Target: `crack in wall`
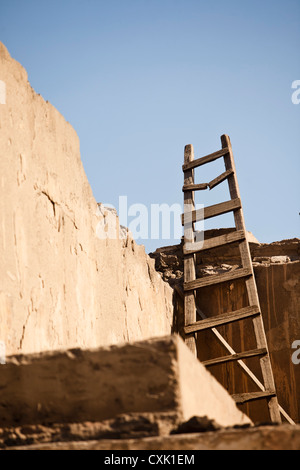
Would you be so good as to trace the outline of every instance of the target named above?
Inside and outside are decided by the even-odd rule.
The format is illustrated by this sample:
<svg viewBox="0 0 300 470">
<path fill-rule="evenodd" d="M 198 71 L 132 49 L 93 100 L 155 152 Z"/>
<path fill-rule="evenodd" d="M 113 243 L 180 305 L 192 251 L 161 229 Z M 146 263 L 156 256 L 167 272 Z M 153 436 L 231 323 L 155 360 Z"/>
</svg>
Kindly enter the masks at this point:
<svg viewBox="0 0 300 470">
<path fill-rule="evenodd" d="M 51 198 L 45 191 L 41 191 L 41 194 L 45 195 L 52 205 L 53 207 L 53 211 L 54 217 L 56 216 L 56 212 L 55 207 L 56 204 Z"/>
<path fill-rule="evenodd" d="M 53 200 L 48 193 L 44 190 L 40 190 L 40 194 L 41 194 L 47 197 L 53 208 L 53 213 L 55 218 L 57 213 L 56 208 L 57 205 L 62 211 L 65 216 L 71 221 L 74 226 L 75 229 L 78 230 L 78 227 L 73 217 L 72 217 L 66 212 L 61 204 Z M 69 207 L 65 204 L 65 205 L 67 208 Z M 59 227 L 59 232 L 60 230 L 60 225 Z"/>
<path fill-rule="evenodd" d="M 19 345 L 19 349 L 22 349 L 24 339 L 25 335 L 25 331 L 31 314 L 30 307 L 28 307 L 28 312 L 24 325 L 23 324 L 22 334 Z"/>
</svg>

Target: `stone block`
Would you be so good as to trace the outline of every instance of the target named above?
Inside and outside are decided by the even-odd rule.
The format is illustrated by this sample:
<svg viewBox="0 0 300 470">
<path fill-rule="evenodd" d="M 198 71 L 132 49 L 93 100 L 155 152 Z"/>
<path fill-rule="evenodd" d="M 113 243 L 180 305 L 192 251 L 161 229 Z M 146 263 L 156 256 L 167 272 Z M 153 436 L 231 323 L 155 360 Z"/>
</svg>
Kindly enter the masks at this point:
<svg viewBox="0 0 300 470">
<path fill-rule="evenodd" d="M 105 420 L 124 413 L 160 413 L 173 415 L 173 422 L 181 422 L 195 416 L 206 416 L 222 426 L 230 426 L 250 423 L 249 418 L 239 411 L 230 395 L 192 354 L 178 335 L 171 336 L 118 346 L 104 347 L 92 350 L 83 350 L 79 349 L 8 357 L 6 365 L 1 365 L 0 384 L 0 427 L 34 424 L 66 423 Z"/>
</svg>

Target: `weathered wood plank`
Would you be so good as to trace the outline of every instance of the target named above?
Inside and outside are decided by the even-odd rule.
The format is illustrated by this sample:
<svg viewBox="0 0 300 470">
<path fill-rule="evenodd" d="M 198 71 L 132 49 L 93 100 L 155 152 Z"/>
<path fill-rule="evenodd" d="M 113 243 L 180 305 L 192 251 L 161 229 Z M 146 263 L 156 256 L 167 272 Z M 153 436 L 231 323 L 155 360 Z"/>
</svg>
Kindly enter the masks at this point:
<svg viewBox="0 0 300 470">
<path fill-rule="evenodd" d="M 246 318 L 252 317 L 260 314 L 259 308 L 254 306 L 246 307 L 233 312 L 227 313 L 195 322 L 184 327 L 185 334 L 189 334 L 197 331 L 201 331 L 205 330 L 230 323 L 242 320 Z"/>
<path fill-rule="evenodd" d="M 205 220 L 213 217 L 228 213 L 229 212 L 238 210 L 241 206 L 241 202 L 239 198 L 234 199 L 196 210 L 190 211 L 182 215 L 182 225 L 185 223 L 194 223 L 201 220 Z"/>
<path fill-rule="evenodd" d="M 245 393 L 237 394 L 233 394 L 232 397 L 238 405 L 239 404 L 243 404 L 247 402 L 262 399 L 275 397 L 277 392 L 273 391 L 262 391 L 260 392 Z"/>
<path fill-rule="evenodd" d="M 183 186 L 182 189 L 183 192 L 188 191 L 206 190 L 208 187 L 208 183 L 202 183 L 200 184 L 188 184 Z"/>
<path fill-rule="evenodd" d="M 237 360 L 245 359 L 251 357 L 255 357 L 264 355 L 268 354 L 267 349 L 264 348 L 260 349 L 256 349 L 239 353 L 234 354 L 221 357 L 205 361 L 201 361 L 204 366 L 208 367 L 234 361 L 239 361 Z"/>
<path fill-rule="evenodd" d="M 231 169 L 229 169 L 214 179 L 210 182 L 208 184 L 210 190 L 212 189 L 221 183 L 225 180 L 231 175 L 233 174 L 233 170 Z"/>
<path fill-rule="evenodd" d="M 189 162 L 184 163 L 183 167 L 182 168 L 184 172 L 191 169 L 201 166 L 205 164 L 213 161 L 225 155 L 228 151 L 227 149 L 223 148 L 222 149 L 218 151 L 208 155 Z"/>
<path fill-rule="evenodd" d="M 194 280 L 184 282 L 184 291 L 194 290 L 199 288 L 217 284 L 245 277 L 252 275 L 252 271 L 247 268 L 240 268 L 223 274 L 211 275 L 205 276 L 205 277 Z"/>
<path fill-rule="evenodd" d="M 195 243 L 192 251 L 188 250 L 184 247 L 183 248 L 183 254 L 185 255 L 186 254 L 195 253 L 217 247 L 232 243 L 245 239 L 246 235 L 245 234 L 242 230 L 238 231 L 237 231 L 226 234 L 216 237 L 208 239 L 201 243 L 201 241 L 199 244 Z"/>
<path fill-rule="evenodd" d="M 187 292 L 184 296 L 184 323 L 185 325 L 196 321 L 196 306 L 194 292 Z M 184 282 L 191 282 L 196 279 L 195 258 L 192 253 L 184 258 Z M 193 244 L 194 240 L 194 226 L 192 222 L 184 224 L 184 244 Z M 194 203 L 194 194 L 192 190 L 184 192 L 184 211 L 189 210 L 193 210 L 195 206 Z M 192 145 L 186 145 L 184 152 L 184 163 L 188 164 L 194 161 L 194 150 Z M 184 173 L 184 186 L 194 185 L 194 170 L 190 169 Z M 194 336 L 185 337 L 185 342 L 188 347 L 193 353 L 195 355 L 197 355 L 196 342 Z"/>
<path fill-rule="evenodd" d="M 237 363 L 239 366 L 247 375 L 252 381 L 252 382 L 258 386 L 261 391 L 265 391 L 265 388 L 263 384 L 252 371 L 248 367 L 243 360 L 238 360 Z M 236 354 L 236 352 L 219 332 L 216 328 L 211 328 L 211 330 L 222 346 L 224 346 L 227 351 L 231 354 Z M 280 413 L 284 416 L 288 423 L 294 425 L 296 424 L 290 417 L 283 408 L 279 404 L 279 409 Z M 180 299 L 183 301 L 184 297 L 184 293 L 180 286 L 176 284 L 174 288 L 178 294 Z M 196 306 L 196 311 L 199 317 L 204 320 L 208 317 Z"/>
</svg>

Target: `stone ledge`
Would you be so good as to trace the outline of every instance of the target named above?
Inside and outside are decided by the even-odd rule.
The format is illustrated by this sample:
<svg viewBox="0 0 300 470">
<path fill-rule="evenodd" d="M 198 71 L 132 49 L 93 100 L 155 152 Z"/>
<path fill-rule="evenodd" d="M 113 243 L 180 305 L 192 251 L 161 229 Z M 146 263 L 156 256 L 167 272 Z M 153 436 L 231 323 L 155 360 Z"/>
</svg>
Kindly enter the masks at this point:
<svg viewBox="0 0 300 470">
<path fill-rule="evenodd" d="M 20 447 L 12 447 L 11 450 L 104 450 L 108 451 L 113 450 L 194 450 L 198 451 L 201 450 L 300 450 L 300 426 L 281 425 L 279 426 L 264 426 L 245 429 L 232 429 L 212 432 L 163 436 L 136 439 L 114 440 L 97 440 L 77 442 L 59 442 Z"/>
<path fill-rule="evenodd" d="M 248 417 L 238 410 L 235 403 L 228 393 L 191 353 L 178 335 L 166 337 L 128 344 L 88 350 L 75 349 L 71 350 L 9 357 L 6 364 L 1 366 L 0 385 L 0 427 L 10 427 L 28 424 L 77 423 L 88 421 L 95 422 L 113 418 L 122 413 L 175 413 L 174 421 L 182 422 L 193 416 L 205 416 L 216 421 L 221 427 L 251 423 Z"/>
</svg>

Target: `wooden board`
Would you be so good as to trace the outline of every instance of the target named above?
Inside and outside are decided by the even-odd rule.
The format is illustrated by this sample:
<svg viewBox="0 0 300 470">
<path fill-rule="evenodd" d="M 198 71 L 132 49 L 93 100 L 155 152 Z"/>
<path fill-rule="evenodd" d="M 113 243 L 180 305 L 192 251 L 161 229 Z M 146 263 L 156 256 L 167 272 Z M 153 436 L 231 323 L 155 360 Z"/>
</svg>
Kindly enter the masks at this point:
<svg viewBox="0 0 300 470">
<path fill-rule="evenodd" d="M 184 330 L 186 334 L 189 334 L 197 331 L 201 331 L 205 330 L 230 323 L 236 322 L 259 314 L 260 312 L 258 307 L 250 306 L 252 307 L 247 307 L 237 310 L 233 312 L 227 313 L 196 322 L 189 325 L 185 326 Z"/>
<path fill-rule="evenodd" d="M 243 404 L 250 401 L 274 397 L 276 396 L 276 392 L 274 391 L 266 391 L 262 392 L 256 392 L 248 393 L 236 394 L 232 395 L 232 397 L 238 405 L 239 404 Z"/>
<path fill-rule="evenodd" d="M 241 208 L 241 202 L 239 198 L 234 199 L 196 210 L 190 211 L 182 215 L 182 224 L 187 224 L 192 222 L 194 223 L 198 221 L 205 220 L 217 216 L 228 213 L 228 212 L 235 211 Z"/>
<path fill-rule="evenodd" d="M 234 354 L 221 357 L 205 361 L 201 361 L 204 366 L 208 367 L 234 361 L 239 361 L 237 360 L 245 359 L 251 357 L 255 357 L 268 354 L 267 349 L 264 348 L 260 349 L 256 349 L 239 353 Z"/>
<path fill-rule="evenodd" d="M 247 268 L 240 268 L 235 270 L 227 272 L 223 274 L 209 275 L 205 276 L 205 277 L 194 280 L 184 282 L 184 291 L 194 290 L 200 288 L 233 280 L 253 275 L 252 272 Z"/>
<path fill-rule="evenodd" d="M 233 170 L 231 169 L 229 169 L 214 179 L 209 183 L 208 184 L 210 190 L 212 189 L 221 183 L 225 180 L 231 175 L 233 174 Z"/>
<path fill-rule="evenodd" d="M 200 166 L 213 161 L 225 155 L 228 151 L 227 149 L 223 148 L 222 149 L 218 151 L 208 155 L 192 161 L 184 163 L 183 167 L 182 168 L 184 172 L 188 170 L 193 169 Z"/>
<path fill-rule="evenodd" d="M 192 252 L 183 247 L 183 254 L 197 253 L 198 252 L 211 249 L 217 247 L 224 245 L 229 244 L 245 239 L 246 235 L 242 230 L 240 230 L 223 235 L 208 239 L 201 242 L 195 243 Z"/>
<path fill-rule="evenodd" d="M 188 184 L 183 186 L 182 190 L 183 192 L 188 191 L 206 190 L 208 187 L 208 183 L 202 183 L 200 184 Z"/>
</svg>

